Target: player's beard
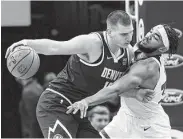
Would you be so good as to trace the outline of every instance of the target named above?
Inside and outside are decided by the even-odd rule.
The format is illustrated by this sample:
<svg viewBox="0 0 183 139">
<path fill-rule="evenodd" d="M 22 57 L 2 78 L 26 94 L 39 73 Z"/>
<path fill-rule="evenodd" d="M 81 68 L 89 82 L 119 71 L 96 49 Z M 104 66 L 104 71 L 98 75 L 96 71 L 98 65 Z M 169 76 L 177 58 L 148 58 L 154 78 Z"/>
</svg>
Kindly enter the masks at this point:
<svg viewBox="0 0 183 139">
<path fill-rule="evenodd" d="M 142 46 L 144 45 L 139 43 L 141 42 L 138 42 L 137 45 L 140 51 L 146 53 L 152 53 L 158 49 L 155 48 L 149 48 Z"/>
</svg>

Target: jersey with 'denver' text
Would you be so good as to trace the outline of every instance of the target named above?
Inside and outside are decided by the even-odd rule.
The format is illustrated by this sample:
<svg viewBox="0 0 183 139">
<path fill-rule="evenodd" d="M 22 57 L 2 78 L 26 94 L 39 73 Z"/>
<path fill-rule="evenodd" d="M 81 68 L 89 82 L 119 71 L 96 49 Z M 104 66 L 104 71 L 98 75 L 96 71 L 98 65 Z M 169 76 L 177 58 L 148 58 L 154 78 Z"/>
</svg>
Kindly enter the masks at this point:
<svg viewBox="0 0 183 139">
<path fill-rule="evenodd" d="M 72 55 L 69 59 L 64 69 L 58 74 L 57 78 L 50 83 L 49 88 L 53 89 L 64 95 L 72 101 L 74 102 L 82 99 L 88 96 L 90 96 L 96 93 L 101 89 L 112 84 L 112 83 L 118 79 L 122 76 L 123 76 L 129 65 L 129 54 L 128 49 L 121 49 L 121 54 L 117 59 L 117 61 L 114 60 L 108 47 L 107 43 L 105 42 L 104 35 L 105 32 L 95 32 L 101 40 L 103 42 L 103 46 L 101 55 L 97 61 L 93 63 L 88 63 L 80 58 L 78 55 Z"/>
</svg>

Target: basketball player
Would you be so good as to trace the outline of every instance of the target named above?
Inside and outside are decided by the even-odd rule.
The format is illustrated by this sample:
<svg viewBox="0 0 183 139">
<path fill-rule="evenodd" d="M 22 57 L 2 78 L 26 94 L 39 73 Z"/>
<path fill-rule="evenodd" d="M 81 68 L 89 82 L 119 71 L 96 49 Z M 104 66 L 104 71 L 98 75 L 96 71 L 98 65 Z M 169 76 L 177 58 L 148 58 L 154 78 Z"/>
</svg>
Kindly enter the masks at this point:
<svg viewBox="0 0 183 139">
<path fill-rule="evenodd" d="M 97 32 L 86 35 L 79 35 L 68 41 L 56 41 L 45 39 L 29 40 L 25 40 L 18 42 L 14 44 L 7 50 L 6 57 L 12 52 L 15 47 L 23 44 L 28 46 L 34 49 L 37 53 L 47 55 L 72 55 L 64 69 L 59 73 L 56 79 L 51 82 L 49 86 L 42 94 L 39 100 L 37 107 L 37 117 L 41 128 L 45 138 L 54 138 L 58 137 L 69 138 L 99 138 L 100 136 L 98 132 L 94 129 L 90 123 L 87 118 L 81 119 L 79 114 L 75 115 L 71 114 L 66 114 L 67 107 L 73 103 L 91 95 L 92 95 L 104 87 L 108 86 L 123 75 L 130 63 L 132 56 L 132 52 L 131 48 L 130 43 L 132 39 L 133 31 L 132 21 L 130 17 L 126 12 L 120 10 L 116 10 L 109 14 L 107 18 L 107 30 L 102 32 Z M 144 93 L 150 91 L 152 90 L 144 90 Z"/>
<path fill-rule="evenodd" d="M 129 98 L 121 97 L 121 106 L 117 116 L 114 117 L 111 123 L 104 128 L 100 133 L 102 137 L 107 138 L 167 138 L 171 138 L 170 133 L 170 129 L 169 117 L 164 111 L 160 103 L 163 96 L 163 93 L 166 87 L 166 75 L 163 60 L 161 54 L 169 50 L 169 55 L 173 54 L 177 51 L 178 43 L 178 38 L 182 36 L 182 33 L 176 29 L 171 28 L 170 26 L 165 24 L 166 25 L 159 25 L 153 28 L 146 36 L 143 40 L 136 44 L 135 48 L 141 52 L 135 57 L 136 61 L 130 68 L 128 73 L 119 79 L 112 85 L 102 89 L 97 93 L 78 102 L 76 102 L 71 106 L 68 107 L 67 114 L 72 112 L 75 114 L 79 109 L 81 113 L 81 117 L 85 117 L 88 106 L 96 105 L 104 102 L 110 98 L 115 95 L 119 95 L 123 96 L 128 89 L 138 88 L 136 87 L 154 89 L 155 93 L 155 96 L 148 99 L 148 100 L 152 100 L 147 103 L 143 103 L 133 98 Z M 139 60 L 143 58 L 145 60 Z"/>
</svg>

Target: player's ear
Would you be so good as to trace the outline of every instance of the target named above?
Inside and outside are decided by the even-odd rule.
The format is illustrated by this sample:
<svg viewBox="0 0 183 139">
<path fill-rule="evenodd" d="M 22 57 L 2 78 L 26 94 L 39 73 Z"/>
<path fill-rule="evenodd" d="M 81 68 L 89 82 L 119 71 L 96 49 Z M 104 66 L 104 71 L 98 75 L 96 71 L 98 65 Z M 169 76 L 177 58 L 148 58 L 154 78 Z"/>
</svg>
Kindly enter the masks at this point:
<svg viewBox="0 0 183 139">
<path fill-rule="evenodd" d="M 167 48 L 163 46 L 164 47 L 160 47 L 159 50 L 158 48 L 159 52 L 163 53 L 169 50 L 167 49 L 169 48 Z"/>
<path fill-rule="evenodd" d="M 109 36 L 111 36 L 111 29 L 107 29 L 106 31 Z"/>
</svg>

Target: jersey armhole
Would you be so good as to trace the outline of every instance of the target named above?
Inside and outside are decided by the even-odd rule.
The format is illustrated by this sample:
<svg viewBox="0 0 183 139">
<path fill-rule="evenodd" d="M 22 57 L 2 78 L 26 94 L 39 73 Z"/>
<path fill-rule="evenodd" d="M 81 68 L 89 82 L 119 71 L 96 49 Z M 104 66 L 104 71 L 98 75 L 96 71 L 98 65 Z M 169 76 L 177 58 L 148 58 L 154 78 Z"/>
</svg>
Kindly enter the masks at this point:
<svg viewBox="0 0 183 139">
<path fill-rule="evenodd" d="M 161 65 L 159 61 L 154 57 L 150 57 L 157 62 L 160 68 Z"/>
<path fill-rule="evenodd" d="M 152 59 L 156 61 L 157 64 L 158 62 L 159 68 L 159 72 L 161 72 L 160 70 L 161 66 L 160 60 L 159 62 L 155 57 L 151 57 Z M 154 90 L 157 86 L 159 81 L 159 78 L 157 82 L 157 83 L 154 88 Z M 160 74 L 162 73 L 158 73 Z M 159 76 L 160 79 L 160 75 Z"/>
<path fill-rule="evenodd" d="M 98 59 L 94 62 L 93 63 L 89 63 L 85 61 L 82 59 L 77 55 L 79 58 L 81 63 L 85 64 L 85 65 L 93 67 L 96 66 L 100 65 L 103 61 L 104 59 L 104 46 L 101 36 L 100 37 L 99 33 L 95 32 L 93 32 L 89 34 L 95 34 L 99 37 L 102 42 L 102 49 L 103 49 L 101 54 Z M 100 59 L 101 59 L 101 60 L 100 61 Z"/>
</svg>

